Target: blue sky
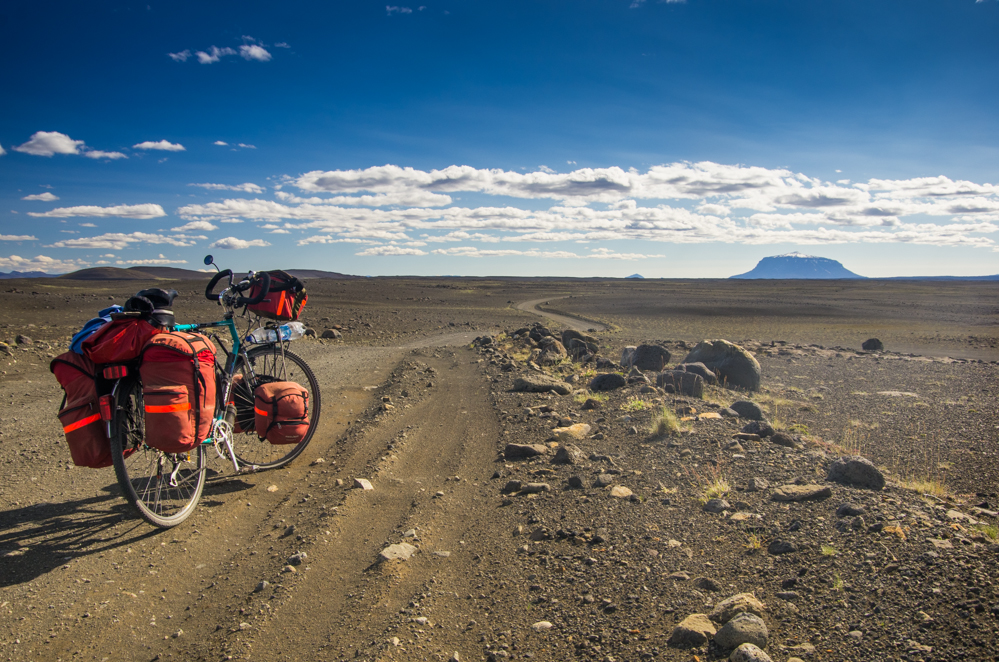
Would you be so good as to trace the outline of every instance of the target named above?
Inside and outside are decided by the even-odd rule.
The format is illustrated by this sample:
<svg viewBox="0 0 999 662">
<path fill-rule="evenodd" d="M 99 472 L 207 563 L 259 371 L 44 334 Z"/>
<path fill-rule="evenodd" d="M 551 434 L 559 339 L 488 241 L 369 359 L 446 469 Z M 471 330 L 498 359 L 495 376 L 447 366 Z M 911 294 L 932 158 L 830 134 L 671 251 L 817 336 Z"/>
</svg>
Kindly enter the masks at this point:
<svg viewBox="0 0 999 662">
<path fill-rule="evenodd" d="M 836 259 L 863 276 L 999 274 L 999 3 L 995 0 L 741 0 L 392 3 L 360 2 L 57 2 L 8 0 L 0 6 L 0 83 L 6 94 L 0 121 L 0 271 L 156 264 L 198 269 L 206 252 L 234 269 L 314 268 L 355 274 L 722 277 L 750 270 L 761 257 L 795 250 Z"/>
</svg>

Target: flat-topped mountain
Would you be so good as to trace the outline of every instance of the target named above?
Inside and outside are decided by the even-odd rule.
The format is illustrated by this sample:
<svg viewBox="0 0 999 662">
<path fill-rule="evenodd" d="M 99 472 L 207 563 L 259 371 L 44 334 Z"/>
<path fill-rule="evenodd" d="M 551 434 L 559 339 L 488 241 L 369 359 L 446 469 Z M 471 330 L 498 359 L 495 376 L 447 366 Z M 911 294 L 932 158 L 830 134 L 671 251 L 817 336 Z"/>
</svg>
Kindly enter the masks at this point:
<svg viewBox="0 0 999 662">
<path fill-rule="evenodd" d="M 831 259 L 807 255 L 797 252 L 793 252 L 785 254 L 763 258 L 754 269 L 746 273 L 729 277 L 735 279 L 860 279 L 865 277 L 847 270 L 840 262 Z"/>
</svg>

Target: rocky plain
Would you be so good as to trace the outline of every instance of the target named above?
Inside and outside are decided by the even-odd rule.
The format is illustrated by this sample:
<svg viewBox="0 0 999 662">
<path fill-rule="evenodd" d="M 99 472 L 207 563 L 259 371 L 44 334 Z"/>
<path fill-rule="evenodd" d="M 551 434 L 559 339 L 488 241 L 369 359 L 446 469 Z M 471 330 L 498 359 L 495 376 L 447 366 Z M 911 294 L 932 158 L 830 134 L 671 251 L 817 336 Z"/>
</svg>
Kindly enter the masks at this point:
<svg viewBox="0 0 999 662">
<path fill-rule="evenodd" d="M 836 660 L 992 660 L 999 657 L 999 324 L 999 290 L 991 283 L 861 281 L 803 282 L 385 278 L 310 281 L 305 321 L 315 334 L 292 345 L 315 368 L 323 393 L 321 426 L 304 455 L 287 469 L 232 476 L 217 459 L 199 509 L 187 522 L 167 531 L 143 524 L 120 497 L 113 472 L 72 466 L 55 415 L 62 394 L 47 366 L 95 311 L 155 283 L 54 280 L 5 281 L 0 296 L 0 450 L 0 659 L 17 660 Z M 210 321 L 217 313 L 198 282 L 162 282 L 182 292 L 174 308 L 179 322 Z"/>
</svg>

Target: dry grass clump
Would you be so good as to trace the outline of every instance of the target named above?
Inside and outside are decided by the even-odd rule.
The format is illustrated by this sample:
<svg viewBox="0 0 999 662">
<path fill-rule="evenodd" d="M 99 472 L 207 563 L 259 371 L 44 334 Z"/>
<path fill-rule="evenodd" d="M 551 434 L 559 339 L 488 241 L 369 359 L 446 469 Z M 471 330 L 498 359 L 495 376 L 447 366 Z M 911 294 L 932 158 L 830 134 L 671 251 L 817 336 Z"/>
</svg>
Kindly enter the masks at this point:
<svg viewBox="0 0 999 662">
<path fill-rule="evenodd" d="M 923 476 L 919 477 L 910 477 L 899 479 L 898 484 L 900 487 L 914 491 L 920 494 L 924 494 L 939 497 L 944 497 L 950 494 L 944 478 Z"/>
<path fill-rule="evenodd" d="M 689 426 L 681 422 L 673 410 L 666 406 L 663 406 L 658 414 L 654 417 L 651 425 L 650 432 L 653 436 L 659 437 L 674 436 L 683 431 L 690 430 Z"/>
<path fill-rule="evenodd" d="M 608 394 L 596 392 L 582 392 L 580 393 L 576 393 L 573 397 L 574 402 L 578 404 L 582 404 L 589 400 L 593 400 L 601 403 L 606 402 L 609 398 Z"/>
<path fill-rule="evenodd" d="M 631 396 L 621 407 L 621 409 L 627 411 L 642 411 L 650 408 L 654 405 L 648 401 L 636 396 Z"/>
</svg>

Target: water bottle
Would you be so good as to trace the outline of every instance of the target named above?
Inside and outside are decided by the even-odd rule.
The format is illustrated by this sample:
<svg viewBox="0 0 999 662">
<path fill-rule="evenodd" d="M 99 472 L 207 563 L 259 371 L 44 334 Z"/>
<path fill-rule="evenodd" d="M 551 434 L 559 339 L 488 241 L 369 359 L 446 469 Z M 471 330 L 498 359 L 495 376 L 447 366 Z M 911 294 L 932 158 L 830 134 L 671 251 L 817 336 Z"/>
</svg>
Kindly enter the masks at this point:
<svg viewBox="0 0 999 662">
<path fill-rule="evenodd" d="M 257 328 L 246 337 L 246 342 L 253 344 L 272 343 L 279 341 L 277 340 L 288 341 L 295 340 L 304 336 L 306 328 L 301 322 L 290 322 L 280 326 L 277 329 Z"/>
</svg>

